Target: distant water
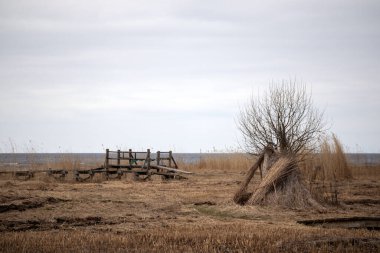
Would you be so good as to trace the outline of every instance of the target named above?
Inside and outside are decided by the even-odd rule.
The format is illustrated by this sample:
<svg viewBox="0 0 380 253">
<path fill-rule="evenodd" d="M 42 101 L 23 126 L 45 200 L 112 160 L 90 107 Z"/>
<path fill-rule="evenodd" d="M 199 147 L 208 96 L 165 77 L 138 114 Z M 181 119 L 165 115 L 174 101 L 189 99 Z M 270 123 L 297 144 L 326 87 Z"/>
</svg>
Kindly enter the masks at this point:
<svg viewBox="0 0 380 253">
<path fill-rule="evenodd" d="M 85 164 L 103 163 L 105 158 L 105 153 L 0 153 L 0 165 L 18 165 L 39 164 L 43 164 L 51 162 L 56 162 L 68 160 L 73 161 L 77 160 Z M 195 163 L 199 161 L 202 157 L 211 156 L 223 156 L 227 154 L 221 153 L 173 153 L 173 156 L 176 161 L 182 161 L 188 163 Z M 152 152 L 151 157 L 155 158 L 156 154 Z M 162 158 L 165 155 L 161 155 Z"/>
<path fill-rule="evenodd" d="M 20 166 L 24 166 L 30 164 L 44 164 L 44 163 L 61 161 L 69 159 L 70 160 L 77 160 L 85 164 L 101 164 L 104 162 L 105 154 L 103 153 L 0 153 L 0 166 L 11 165 Z M 350 153 L 346 155 L 349 161 L 354 164 L 361 165 L 361 164 L 370 165 L 380 164 L 380 153 Z M 173 153 L 174 158 L 177 160 L 183 161 L 187 163 L 195 163 L 199 161 L 202 157 L 206 157 L 210 156 L 215 157 L 229 155 L 225 153 Z M 155 153 L 152 153 L 152 158 L 155 158 Z"/>
<path fill-rule="evenodd" d="M 363 164 L 368 165 L 375 165 L 380 164 L 380 153 L 347 153 L 346 156 L 349 162 L 354 164 L 361 165 Z"/>
</svg>

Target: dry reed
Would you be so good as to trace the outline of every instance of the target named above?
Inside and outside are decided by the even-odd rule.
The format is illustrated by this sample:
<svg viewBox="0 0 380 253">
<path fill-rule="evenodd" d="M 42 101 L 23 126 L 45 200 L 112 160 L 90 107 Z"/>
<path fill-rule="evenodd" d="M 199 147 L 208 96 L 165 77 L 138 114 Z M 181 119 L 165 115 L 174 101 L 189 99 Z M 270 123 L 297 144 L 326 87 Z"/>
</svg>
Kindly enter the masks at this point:
<svg viewBox="0 0 380 253">
<path fill-rule="evenodd" d="M 351 167 L 349 165 L 341 143 L 336 135 L 332 135 L 331 139 L 326 137 L 320 144 L 319 153 L 311 153 L 304 155 L 302 160 L 299 164 L 303 177 L 309 181 L 333 181 L 351 179 L 353 178 Z"/>
<path fill-rule="evenodd" d="M 300 163 L 300 168 L 303 178 L 307 180 L 309 185 L 309 189 L 314 199 L 316 199 L 320 202 L 331 204 L 339 204 L 338 196 L 340 195 L 339 188 L 342 184 L 347 184 L 349 180 L 353 179 L 352 166 L 349 166 L 342 144 L 334 134 L 329 138 L 324 138 L 320 145 L 319 153 L 308 153 Z"/>
<path fill-rule="evenodd" d="M 246 169 L 234 168 L 232 173 L 225 173 L 221 167 L 206 162 L 206 167 L 195 168 L 199 171 L 211 171 L 216 173 L 205 173 L 201 176 L 190 176 L 188 181 L 177 181 L 163 182 L 159 179 L 148 182 L 136 182 L 124 179 L 115 181 L 76 183 L 69 184 L 56 181 L 49 183 L 34 181 L 11 181 L 0 178 L 1 198 L 9 204 L 25 200 L 17 198 L 27 197 L 29 202 L 35 199 L 54 197 L 63 201 L 47 204 L 39 208 L 30 208 L 24 211 L 12 211 L 0 213 L 1 223 L 0 252 L 379 252 L 379 235 L 377 231 L 337 229 L 327 229 L 315 227 L 307 227 L 294 222 L 302 217 L 314 217 L 316 212 L 297 210 L 280 210 L 270 207 L 248 206 L 242 207 L 227 201 L 234 192 L 241 177 L 241 171 L 247 171 L 253 161 L 248 160 Z M 358 182 L 357 187 L 346 188 L 350 193 L 348 200 L 352 201 L 360 195 L 371 200 L 376 200 L 378 183 L 374 182 L 367 188 L 363 187 L 363 182 Z M 344 215 L 366 215 L 379 212 L 376 205 L 351 205 L 354 210 L 346 209 Z M 70 221 L 81 220 L 86 217 L 101 217 L 102 224 L 70 223 Z M 279 184 L 266 195 L 267 201 L 272 201 L 272 197 L 281 196 Z M 327 215 L 342 215 L 342 210 L 331 209 Z M 70 217 L 66 222 L 57 224 L 57 218 Z M 287 188 L 282 192 L 287 196 L 292 193 L 293 188 Z M 285 178 L 292 181 L 293 172 Z M 205 202 L 198 207 L 193 203 Z M 372 182 L 366 179 L 365 184 Z"/>
<path fill-rule="evenodd" d="M 238 224 L 191 226 L 160 228 L 149 231 L 133 231 L 123 234 L 118 234 L 106 231 L 96 233 L 89 231 L 76 229 L 72 231 L 46 231 L 15 233 L 4 233 L 0 240 L 1 252 L 125 252 L 255 252 L 376 252 L 380 249 L 376 235 L 364 230 L 346 232 L 341 230 L 304 229 L 297 227 L 272 226 L 256 224 Z"/>
<path fill-rule="evenodd" d="M 350 165 L 350 169 L 352 172 L 353 178 L 358 179 L 363 179 L 378 180 L 378 179 L 380 172 L 380 165 L 376 164 L 371 165 L 367 165 L 363 164 L 365 165 Z"/>
<path fill-rule="evenodd" d="M 72 171 L 76 169 L 80 169 L 81 167 L 81 162 L 77 155 L 69 154 L 62 154 L 58 159 L 53 161 L 49 161 L 47 164 L 49 168 L 57 169 L 61 169 L 65 170 Z"/>
<path fill-rule="evenodd" d="M 289 175 L 294 169 L 295 165 L 294 161 L 286 157 L 281 157 L 269 170 L 265 177 L 264 177 L 255 191 L 250 202 L 258 204 L 262 202 L 265 198 L 268 193 L 272 191 L 276 191 L 277 186 L 283 182 Z"/>
<path fill-rule="evenodd" d="M 330 179 L 334 178 L 335 179 L 352 179 L 352 173 L 349 167 L 342 145 L 336 136 L 337 135 L 332 135 L 332 142 L 329 142 L 329 140 L 325 139 L 322 144 L 321 147 L 320 157 L 319 161 L 324 171 L 325 178 Z"/>
<path fill-rule="evenodd" d="M 300 209 L 315 208 L 321 210 L 322 206 L 315 201 L 301 180 L 299 171 L 296 160 L 292 158 L 282 156 L 273 165 L 257 187 L 254 192 L 251 199 L 247 202 L 250 204 L 278 205 L 283 207 L 292 208 L 302 208 Z"/>
<path fill-rule="evenodd" d="M 182 161 L 179 161 L 179 167 L 190 171 L 197 172 L 211 171 L 232 172 L 242 172 L 248 170 L 255 160 L 255 157 L 240 153 L 231 153 L 227 154 L 212 154 L 201 157 L 197 162 L 193 163 L 186 163 Z"/>
</svg>

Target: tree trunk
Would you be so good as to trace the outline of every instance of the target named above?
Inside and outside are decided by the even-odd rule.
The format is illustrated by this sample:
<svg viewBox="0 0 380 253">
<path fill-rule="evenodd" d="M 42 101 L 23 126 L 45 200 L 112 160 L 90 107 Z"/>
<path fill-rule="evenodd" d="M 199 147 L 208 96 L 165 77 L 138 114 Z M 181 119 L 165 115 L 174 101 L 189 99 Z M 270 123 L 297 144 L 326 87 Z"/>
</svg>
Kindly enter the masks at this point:
<svg viewBox="0 0 380 253">
<path fill-rule="evenodd" d="M 269 170 L 272 166 L 277 160 L 278 158 L 278 154 L 271 148 L 266 148 L 264 151 L 264 158 L 263 162 L 261 166 L 262 177 L 264 178 L 267 174 Z"/>
</svg>

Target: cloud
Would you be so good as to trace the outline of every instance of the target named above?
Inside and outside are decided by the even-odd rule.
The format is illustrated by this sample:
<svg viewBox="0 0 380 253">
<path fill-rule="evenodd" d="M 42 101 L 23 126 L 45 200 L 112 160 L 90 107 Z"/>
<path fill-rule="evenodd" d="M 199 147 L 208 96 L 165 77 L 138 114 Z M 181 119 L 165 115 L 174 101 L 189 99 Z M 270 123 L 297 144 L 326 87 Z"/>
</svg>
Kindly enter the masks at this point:
<svg viewBox="0 0 380 253">
<path fill-rule="evenodd" d="M 217 148 L 235 145 L 238 134 L 233 122 L 239 106 L 253 92 L 264 89 L 272 81 L 297 77 L 312 86 L 315 103 L 325 109 L 334 126 L 333 130 L 349 141 L 348 145 L 354 146 L 356 142 L 352 136 L 359 134 L 349 122 L 353 121 L 351 111 L 360 114 L 361 128 L 369 151 L 377 150 L 373 135 L 379 136 L 380 132 L 374 127 L 377 122 L 373 113 L 380 105 L 377 101 L 380 59 L 380 33 L 378 28 L 380 4 L 376 1 L 332 1 L 324 3 L 319 1 L 136 1 L 0 1 L 0 90 L 0 140 L 20 135 L 20 139 L 37 138 L 45 141 L 47 150 L 54 150 L 58 146 L 66 146 L 74 150 L 97 151 L 79 143 L 82 138 L 99 147 L 92 136 L 98 136 L 99 142 L 111 144 L 122 138 L 130 139 L 137 147 L 140 141 L 131 132 L 140 137 L 150 129 L 161 129 L 161 126 L 170 125 L 171 145 L 183 151 L 196 151 L 200 148 L 209 149 L 217 144 Z M 167 145 L 162 137 L 150 136 L 142 142 L 148 145 Z M 119 133 L 108 134 L 110 142 L 100 137 L 116 121 Z M 65 138 L 54 141 L 56 132 L 66 131 Z M 141 128 L 130 123 L 131 118 L 145 126 Z M 183 138 L 181 132 L 187 130 L 186 136 L 197 136 L 197 138 Z"/>
</svg>

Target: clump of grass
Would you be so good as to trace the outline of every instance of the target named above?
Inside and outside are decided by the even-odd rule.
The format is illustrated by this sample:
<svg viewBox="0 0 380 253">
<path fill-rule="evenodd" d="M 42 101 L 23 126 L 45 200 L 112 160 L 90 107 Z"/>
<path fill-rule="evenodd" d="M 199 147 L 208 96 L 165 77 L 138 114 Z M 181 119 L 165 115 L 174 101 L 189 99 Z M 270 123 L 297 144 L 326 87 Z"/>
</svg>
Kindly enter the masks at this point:
<svg viewBox="0 0 380 253">
<path fill-rule="evenodd" d="M 348 163 L 343 147 L 337 136 L 333 134 L 331 137 L 327 137 L 323 139 L 320 145 L 318 153 L 310 153 L 306 155 L 300 165 L 303 177 L 309 182 L 309 190 L 312 194 L 314 198 L 321 202 L 333 204 L 339 204 L 338 197 L 341 188 L 348 180 L 353 178 L 352 170 Z"/>
<path fill-rule="evenodd" d="M 353 178 L 351 167 L 349 165 L 342 145 L 337 136 L 333 134 L 331 138 L 326 137 L 321 143 L 319 149 L 319 153 L 310 153 L 305 155 L 303 161 L 300 163 L 303 176 L 310 181 L 320 180 L 325 181 L 333 181 L 351 179 Z"/>
<path fill-rule="evenodd" d="M 336 136 L 337 135 L 332 135 L 332 142 L 327 139 L 324 140 L 321 145 L 321 149 L 319 161 L 324 171 L 325 176 L 329 179 L 352 179 L 352 172 L 348 164 L 342 145 Z"/>
</svg>

